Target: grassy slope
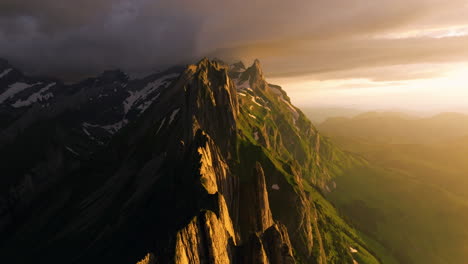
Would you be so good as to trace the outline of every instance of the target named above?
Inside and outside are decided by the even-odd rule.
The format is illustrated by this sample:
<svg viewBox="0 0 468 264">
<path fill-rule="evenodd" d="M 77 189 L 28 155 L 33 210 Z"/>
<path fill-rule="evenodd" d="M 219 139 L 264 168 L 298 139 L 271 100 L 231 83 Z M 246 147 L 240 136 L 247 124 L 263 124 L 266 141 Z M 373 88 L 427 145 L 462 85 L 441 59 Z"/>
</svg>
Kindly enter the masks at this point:
<svg viewBox="0 0 468 264">
<path fill-rule="evenodd" d="M 268 103 L 269 110 L 252 103 L 250 94 L 241 98 L 241 106 L 238 124 L 244 136 L 240 141 L 240 150 L 247 159 L 241 163 L 244 167 L 249 161 L 261 161 L 266 174 L 270 173 L 270 167 L 274 166 L 274 171 L 280 172 L 294 188 L 304 188 L 307 192 L 313 205 L 311 209 L 311 220 L 314 231 L 314 252 L 318 262 L 325 259 L 327 263 L 347 263 L 351 261 L 345 257 L 350 255 L 350 246 L 359 251 L 351 256 L 359 263 L 396 263 L 378 242 L 364 236 L 342 219 L 334 207 L 322 195 L 317 188 L 316 182 L 328 181 L 336 175 L 343 173 L 345 167 L 360 163 L 361 159 L 357 159 L 335 147 L 328 139 L 315 135 L 306 134 L 289 119 L 289 110 L 270 93 L 265 92 L 261 94 L 255 94 Z M 278 138 L 280 142 L 269 148 L 262 147 L 255 138 L 256 131 L 270 127 L 281 134 Z M 300 113 L 298 124 L 304 123 L 305 128 L 314 129 L 304 115 Z M 302 183 L 298 184 L 289 172 L 291 170 L 298 172 L 302 175 Z M 294 147 L 286 145 L 289 138 L 294 139 L 288 142 L 294 142 Z M 303 157 L 296 153 L 304 153 Z M 379 256 L 380 261 L 373 256 Z M 320 148 L 316 147 L 319 141 Z M 271 141 L 273 136 L 269 135 Z"/>
<path fill-rule="evenodd" d="M 468 149 L 465 139 L 453 139 L 447 143 L 435 145 L 382 143 L 377 132 L 371 136 L 377 140 L 332 135 L 332 139 L 344 149 L 358 153 L 366 158 L 372 165 L 350 170 L 336 178 L 337 190 L 327 195 L 343 214 L 347 216 L 356 227 L 385 245 L 401 263 L 463 263 L 468 257 L 468 226 L 468 192 L 468 164 L 466 160 Z M 344 129 L 337 125 L 335 129 Z"/>
<path fill-rule="evenodd" d="M 354 259 L 360 263 L 376 264 L 381 263 L 397 263 L 393 257 L 376 241 L 364 235 L 351 226 L 340 215 L 334 207 L 321 193 L 321 192 L 304 181 L 304 188 L 307 192 L 313 204 L 311 221 L 313 225 L 314 233 L 314 249 L 317 260 L 321 257 L 326 258 L 326 263 L 347 263 L 343 257 L 351 246 L 359 252 L 353 255 Z M 239 152 L 243 153 L 242 168 L 250 168 L 254 161 L 260 161 L 264 167 L 265 173 L 270 173 L 274 170 L 282 174 L 290 184 L 297 188 L 299 187 L 291 175 L 284 171 L 281 165 L 283 161 L 279 160 L 266 149 L 261 147 L 250 141 L 240 140 Z M 239 175 L 246 175 L 249 171 L 239 171 Z M 378 255 L 379 259 L 374 258 Z"/>
<path fill-rule="evenodd" d="M 353 169 L 337 179 L 337 190 L 327 195 L 352 222 L 363 232 L 379 241 L 402 263 L 463 263 L 467 256 L 467 250 L 465 246 L 468 242 L 468 228 L 466 224 L 468 220 L 468 205 L 466 201 L 443 190 L 415 179 L 411 179 L 406 175 L 399 172 L 375 167 Z"/>
</svg>

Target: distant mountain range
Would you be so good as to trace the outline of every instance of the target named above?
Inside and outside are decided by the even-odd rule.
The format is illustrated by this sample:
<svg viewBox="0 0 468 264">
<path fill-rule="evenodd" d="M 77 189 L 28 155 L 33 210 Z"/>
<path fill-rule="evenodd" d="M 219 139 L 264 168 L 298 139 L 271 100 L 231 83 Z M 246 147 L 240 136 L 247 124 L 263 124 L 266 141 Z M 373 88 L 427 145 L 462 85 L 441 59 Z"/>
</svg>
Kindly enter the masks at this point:
<svg viewBox="0 0 468 264">
<path fill-rule="evenodd" d="M 360 114 L 364 113 L 365 111 L 357 109 L 350 108 L 330 107 L 318 107 L 304 106 L 300 108 L 308 118 L 315 124 L 319 124 L 325 121 L 330 118 L 335 117 L 346 117 L 351 118 Z"/>
<path fill-rule="evenodd" d="M 351 137 L 363 139 L 370 141 L 384 143 L 401 143 L 408 144 L 421 143 L 425 144 L 440 143 L 459 138 L 468 136 L 468 115 L 457 113 L 442 113 L 431 117 L 421 118 L 398 112 L 366 112 L 353 117 L 339 117 L 329 118 L 323 122 L 318 126 L 320 131 L 330 136 L 337 137 Z"/>
<path fill-rule="evenodd" d="M 367 165 L 367 161 L 356 155 L 344 152 L 320 134 L 302 112 L 293 105 L 283 89 L 267 82 L 258 61 L 248 68 L 242 63 L 230 64 L 204 59 L 194 65 L 176 67 L 138 79 L 132 79 L 122 71 L 110 71 L 74 84 L 66 84 L 56 79 L 27 76 L 4 60 L 0 61 L 0 161 L 0 259 L 6 263 L 285 263 L 381 263 L 392 257 L 381 244 L 350 226 L 323 195 L 337 189 L 337 177 L 351 167 Z"/>
</svg>

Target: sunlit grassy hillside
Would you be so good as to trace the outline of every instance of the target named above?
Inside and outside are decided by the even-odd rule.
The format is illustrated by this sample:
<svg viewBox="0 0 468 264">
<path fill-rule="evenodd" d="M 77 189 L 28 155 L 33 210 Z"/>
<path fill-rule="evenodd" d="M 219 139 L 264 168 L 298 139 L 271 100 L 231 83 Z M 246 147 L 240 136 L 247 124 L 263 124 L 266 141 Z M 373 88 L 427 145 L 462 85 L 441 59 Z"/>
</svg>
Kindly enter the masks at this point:
<svg viewBox="0 0 468 264">
<path fill-rule="evenodd" d="M 336 118 L 329 120 L 318 126 L 319 131 L 327 135 L 342 148 L 362 156 L 369 161 L 369 165 L 347 171 L 336 179 L 337 189 L 327 195 L 339 210 L 362 232 L 383 244 L 400 263 L 464 263 L 468 257 L 468 172 L 468 137 L 466 116 L 453 114 L 438 115 L 432 118 L 418 119 L 395 115 L 387 115 L 366 114 L 355 118 Z M 440 132 L 437 137 L 431 138 L 436 132 Z"/>
</svg>

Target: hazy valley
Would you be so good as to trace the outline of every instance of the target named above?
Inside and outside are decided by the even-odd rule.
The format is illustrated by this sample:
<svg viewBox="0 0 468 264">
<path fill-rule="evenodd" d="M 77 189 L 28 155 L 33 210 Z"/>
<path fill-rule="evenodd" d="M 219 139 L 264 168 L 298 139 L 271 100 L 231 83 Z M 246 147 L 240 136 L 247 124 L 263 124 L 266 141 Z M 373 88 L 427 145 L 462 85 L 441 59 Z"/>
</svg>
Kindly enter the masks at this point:
<svg viewBox="0 0 468 264">
<path fill-rule="evenodd" d="M 468 197 L 466 191 L 468 187 L 468 165 L 466 158 L 468 153 L 467 134 L 468 116 L 455 113 L 445 113 L 425 118 L 416 117 L 402 113 L 374 112 L 361 114 L 350 118 L 330 118 L 317 126 L 319 130 L 345 150 L 360 155 L 368 161 L 368 165 L 345 173 L 343 177 L 337 177 L 337 190 L 326 195 L 352 223 L 368 235 L 382 242 L 394 255 L 400 263 L 463 263 L 467 256 L 468 229 L 465 224 L 468 220 Z"/>
</svg>

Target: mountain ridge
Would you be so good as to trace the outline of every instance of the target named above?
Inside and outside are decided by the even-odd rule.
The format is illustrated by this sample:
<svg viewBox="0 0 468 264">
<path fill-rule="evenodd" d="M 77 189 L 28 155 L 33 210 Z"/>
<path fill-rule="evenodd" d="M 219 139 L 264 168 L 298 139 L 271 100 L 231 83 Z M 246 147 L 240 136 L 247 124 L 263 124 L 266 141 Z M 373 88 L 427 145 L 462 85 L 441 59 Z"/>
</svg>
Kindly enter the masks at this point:
<svg viewBox="0 0 468 264">
<path fill-rule="evenodd" d="M 453 113 L 447 112 L 428 117 L 421 117 L 409 116 L 405 114 L 382 112 L 367 112 L 351 118 L 345 117 L 338 117 L 330 118 L 318 125 L 321 132 L 332 137 L 352 137 L 365 139 L 377 143 L 393 143 L 412 144 L 410 143 L 425 144 L 442 143 L 451 139 L 460 138 L 468 135 L 468 115 L 460 113 Z"/>
<path fill-rule="evenodd" d="M 83 82 L 101 92 L 125 87 L 127 92 L 113 97 L 122 112 L 115 121 L 129 119 L 113 132 L 99 138 L 99 130 L 91 132 L 92 116 L 86 114 L 108 106 L 98 92 L 84 98 L 97 98 L 96 108 L 79 107 L 43 117 L 40 122 L 26 124 L 24 130 L 6 145 L 0 145 L 1 158 L 10 159 L 4 170 L 13 174 L 2 180 L 9 189 L 3 191 L 0 231 L 4 235 L 0 245 L 0 256 L 26 264 L 30 259 L 17 251 L 27 248 L 35 259 L 56 263 L 68 257 L 75 263 L 98 263 L 103 261 L 121 263 L 144 261 L 148 263 L 344 263 L 380 263 L 358 233 L 344 222 L 319 192 L 333 190 L 333 175 L 346 166 L 364 161 L 340 151 L 328 140 L 321 136 L 300 110 L 294 107 L 281 87 L 269 84 L 265 79 L 258 60 L 244 71 L 241 66 L 232 71 L 229 65 L 204 59 L 195 65 L 189 65 L 162 88 L 157 87 L 146 108 L 133 116 L 127 115 L 124 105 L 140 101 L 129 101 L 147 88 L 148 82 L 130 81 L 127 85 L 112 81 L 101 83 L 96 78 Z M 24 158 L 25 138 L 35 146 L 38 135 L 48 135 L 37 147 L 29 147 L 35 153 L 25 162 Z M 32 242 L 41 236 L 45 242 L 38 246 Z M 18 154 L 13 156 L 7 151 L 16 147 Z M 92 146 L 78 148 L 83 141 Z M 53 102 L 47 109 L 55 111 Z M 80 91 L 79 85 L 69 89 Z M 157 82 L 159 76 L 149 79 Z M 97 129 L 106 124 L 100 123 Z"/>
</svg>

